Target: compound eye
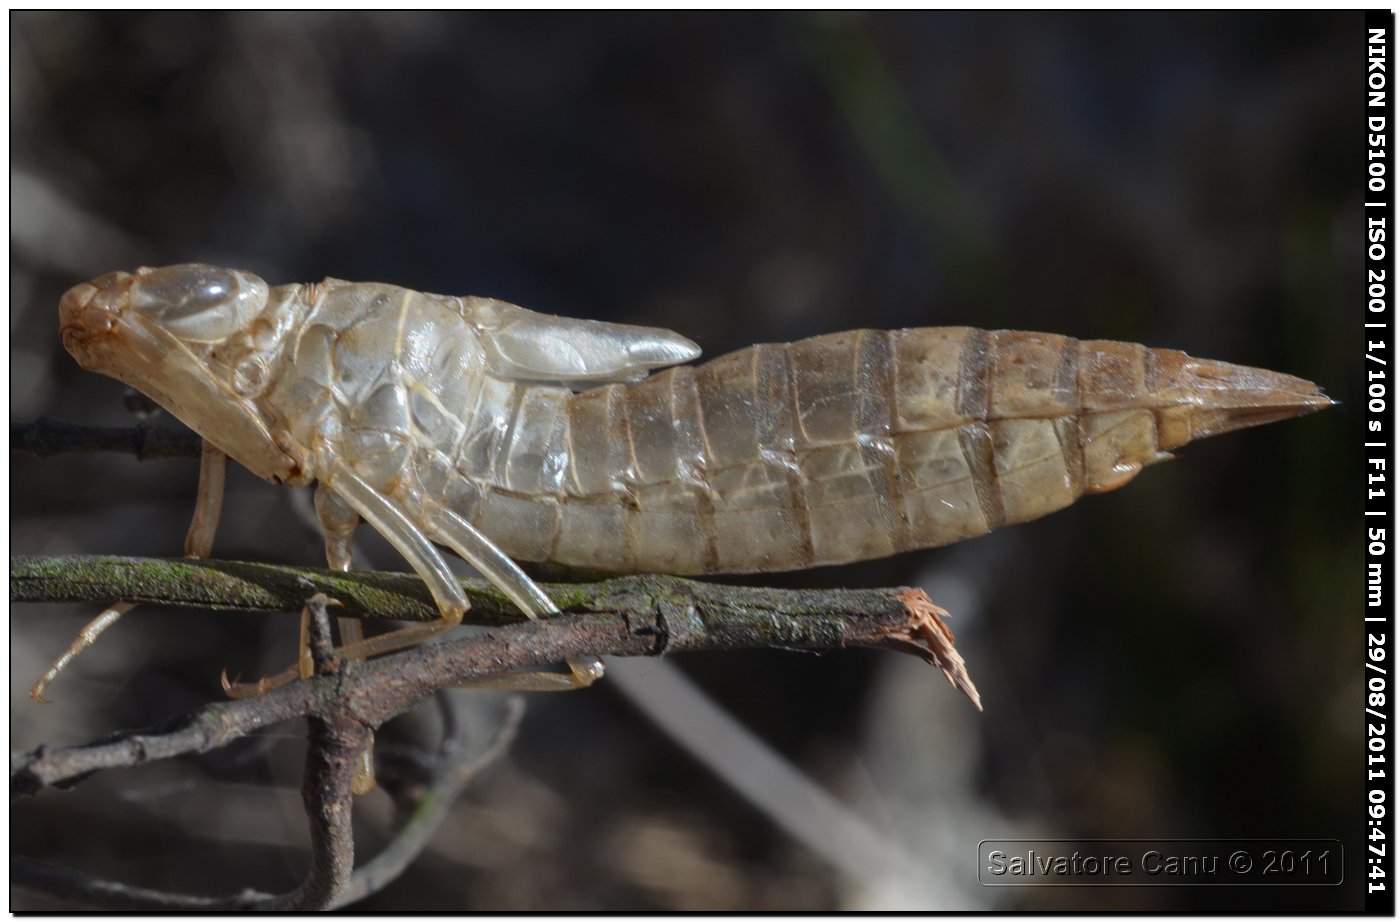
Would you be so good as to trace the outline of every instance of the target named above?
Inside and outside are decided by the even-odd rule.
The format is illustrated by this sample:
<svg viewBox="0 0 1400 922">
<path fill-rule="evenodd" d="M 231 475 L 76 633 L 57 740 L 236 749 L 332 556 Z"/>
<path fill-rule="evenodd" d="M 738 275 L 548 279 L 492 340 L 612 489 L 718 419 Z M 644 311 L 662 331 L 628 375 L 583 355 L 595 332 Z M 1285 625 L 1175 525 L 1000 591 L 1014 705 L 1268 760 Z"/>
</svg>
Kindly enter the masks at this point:
<svg viewBox="0 0 1400 922">
<path fill-rule="evenodd" d="M 186 264 L 154 269 L 140 274 L 131 291 L 130 302 L 132 307 L 157 321 L 169 331 L 193 340 L 210 341 L 222 339 L 238 331 L 262 306 L 266 298 L 266 286 L 261 280 L 246 273 L 200 264 Z"/>
</svg>

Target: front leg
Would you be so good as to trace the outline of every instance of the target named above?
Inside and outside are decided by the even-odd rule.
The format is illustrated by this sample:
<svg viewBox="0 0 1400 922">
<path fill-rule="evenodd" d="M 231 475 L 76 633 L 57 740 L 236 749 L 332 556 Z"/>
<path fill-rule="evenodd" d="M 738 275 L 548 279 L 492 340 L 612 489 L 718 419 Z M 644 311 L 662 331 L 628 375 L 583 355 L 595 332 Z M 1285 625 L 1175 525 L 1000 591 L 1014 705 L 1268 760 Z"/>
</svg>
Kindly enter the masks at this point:
<svg viewBox="0 0 1400 922">
<path fill-rule="evenodd" d="M 195 509 L 185 540 L 184 553 L 187 558 L 202 559 L 210 555 L 222 507 L 228 456 L 205 439 L 202 443 L 201 463 Z M 67 650 L 55 660 L 30 691 L 31 698 L 40 703 L 48 703 L 42 694 L 76 656 L 95 643 L 99 636 L 136 607 L 135 603 L 119 601 L 111 605 L 84 627 Z"/>
</svg>

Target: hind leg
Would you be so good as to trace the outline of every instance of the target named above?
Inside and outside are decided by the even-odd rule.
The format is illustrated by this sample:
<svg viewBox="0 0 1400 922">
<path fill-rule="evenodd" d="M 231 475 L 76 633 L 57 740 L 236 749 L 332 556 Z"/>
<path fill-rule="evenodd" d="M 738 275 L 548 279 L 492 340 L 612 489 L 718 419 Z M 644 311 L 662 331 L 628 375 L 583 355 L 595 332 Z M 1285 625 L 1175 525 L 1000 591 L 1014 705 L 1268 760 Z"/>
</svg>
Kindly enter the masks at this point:
<svg viewBox="0 0 1400 922">
<path fill-rule="evenodd" d="M 428 526 L 433 539 L 451 548 L 510 598 L 532 620 L 558 612 L 558 608 L 520 567 L 467 521 L 449 510 L 440 507 L 435 510 Z M 570 690 L 589 686 L 604 675 L 604 664 L 595 657 L 568 659 L 569 675 L 529 672 L 483 679 L 468 687 L 537 691 Z"/>
<path fill-rule="evenodd" d="M 425 537 L 449 547 L 504 592 L 532 620 L 559 611 L 547 595 L 507 556 L 465 520 L 447 510 L 439 508 L 432 512 Z M 468 687 L 534 691 L 560 691 L 586 687 L 602 676 L 604 667 L 595 657 L 568 660 L 570 674 L 524 673 L 495 677 L 471 683 Z M 454 619 L 447 618 L 428 624 L 415 625 L 340 648 L 336 652 L 346 658 L 364 658 L 415 646 L 432 638 L 461 622 L 459 613 Z M 442 558 L 428 545 L 439 562 Z"/>
</svg>

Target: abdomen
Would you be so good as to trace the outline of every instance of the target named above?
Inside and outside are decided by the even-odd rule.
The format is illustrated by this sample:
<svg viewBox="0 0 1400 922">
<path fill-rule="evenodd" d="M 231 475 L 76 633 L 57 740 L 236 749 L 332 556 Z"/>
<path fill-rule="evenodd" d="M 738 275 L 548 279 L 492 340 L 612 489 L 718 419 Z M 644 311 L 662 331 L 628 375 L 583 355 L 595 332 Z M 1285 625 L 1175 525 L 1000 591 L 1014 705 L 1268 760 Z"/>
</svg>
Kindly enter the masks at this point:
<svg viewBox="0 0 1400 922">
<path fill-rule="evenodd" d="M 925 327 L 900 331 L 851 331 L 788 344 L 754 346 L 696 367 L 676 367 L 639 382 L 535 400 L 538 425 L 504 445 L 497 476 L 474 519 L 511 556 L 617 571 L 696 573 L 783 570 L 846 562 L 950 543 L 1062 508 L 1086 492 L 1112 489 L 1192 437 L 1289 416 L 1327 404 L 1312 384 L 1298 379 L 1126 343 L 1079 341 L 1056 335 Z"/>
</svg>

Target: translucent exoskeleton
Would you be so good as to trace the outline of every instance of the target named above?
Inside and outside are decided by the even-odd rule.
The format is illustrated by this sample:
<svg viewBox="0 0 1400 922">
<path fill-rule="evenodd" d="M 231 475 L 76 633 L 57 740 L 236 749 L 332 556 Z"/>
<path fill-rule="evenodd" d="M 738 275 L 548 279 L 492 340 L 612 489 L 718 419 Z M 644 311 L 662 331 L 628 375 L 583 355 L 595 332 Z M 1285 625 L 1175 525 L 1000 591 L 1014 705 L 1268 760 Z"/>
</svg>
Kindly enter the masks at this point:
<svg viewBox="0 0 1400 922">
<path fill-rule="evenodd" d="M 443 620 L 364 640 L 352 631 L 341 652 L 362 657 L 404 648 L 459 622 L 468 604 L 437 547 L 446 546 L 471 563 L 533 617 L 552 610 L 550 601 L 513 561 L 548 561 L 618 572 L 741 573 L 834 564 L 949 543 L 1063 508 L 1083 494 L 1114 489 L 1192 439 L 1308 413 L 1331 404 L 1314 384 L 1295 377 L 1132 344 L 963 327 L 843 332 L 788 344 L 758 345 L 694 367 L 698 346 L 665 330 L 552 317 L 487 298 L 438 296 L 379 283 L 324 282 L 270 287 L 251 273 L 199 264 L 113 273 L 69 290 L 60 303 L 63 343 L 84 367 L 118 378 L 154 398 L 218 449 L 260 476 L 292 487 L 314 483 L 330 567 L 348 569 L 350 537 L 361 518 L 387 538 L 431 588 Z M 601 662 L 570 662 L 570 674 L 507 677 L 529 689 L 579 687 L 602 675 Z M 186 551 L 205 554 L 218 509 L 204 496 Z M 266 689 L 299 674 L 295 669 L 234 693 Z"/>
</svg>

